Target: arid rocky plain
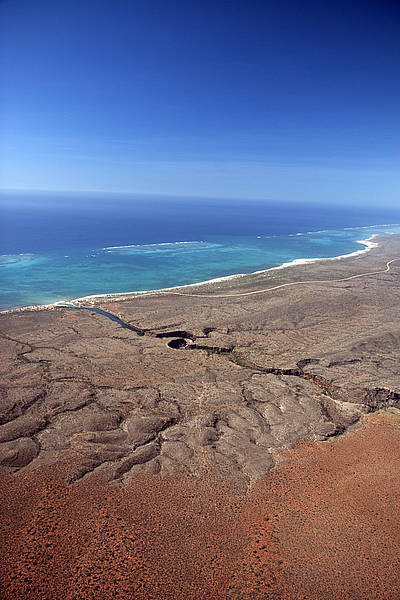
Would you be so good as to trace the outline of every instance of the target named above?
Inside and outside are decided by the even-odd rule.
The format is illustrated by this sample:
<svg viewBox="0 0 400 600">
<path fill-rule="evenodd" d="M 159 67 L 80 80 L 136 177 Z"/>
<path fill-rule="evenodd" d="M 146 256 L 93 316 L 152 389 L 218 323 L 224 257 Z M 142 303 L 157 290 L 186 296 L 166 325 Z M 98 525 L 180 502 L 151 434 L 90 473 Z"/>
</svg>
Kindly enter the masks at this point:
<svg viewBox="0 0 400 600">
<path fill-rule="evenodd" d="M 81 300 L 81 306 L 100 308 L 118 317 L 128 328 L 92 310 L 58 307 L 0 313 L 1 379 L 0 461 L 1 465 L 1 598 L 17 600 L 149 599 L 396 600 L 400 597 L 400 361 L 400 235 L 377 236 L 378 246 L 366 253 L 338 260 L 328 260 L 163 292 Z"/>
</svg>

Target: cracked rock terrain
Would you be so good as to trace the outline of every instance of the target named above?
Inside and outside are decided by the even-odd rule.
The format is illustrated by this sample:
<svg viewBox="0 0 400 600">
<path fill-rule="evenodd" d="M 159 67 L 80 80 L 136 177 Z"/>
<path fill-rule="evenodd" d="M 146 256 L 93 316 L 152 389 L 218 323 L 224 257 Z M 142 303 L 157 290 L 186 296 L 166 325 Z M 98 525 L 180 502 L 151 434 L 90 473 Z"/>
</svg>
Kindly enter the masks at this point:
<svg viewBox="0 0 400 600">
<path fill-rule="evenodd" d="M 167 293 L 99 299 L 93 304 L 119 317 L 131 330 L 94 311 L 58 307 L 51 310 L 25 310 L 0 314 L 1 374 L 0 463 L 12 473 L 25 472 L 66 460 L 70 460 L 69 484 L 94 475 L 113 485 L 122 486 L 141 473 L 164 476 L 182 472 L 195 476 L 210 468 L 216 475 L 234 479 L 244 486 L 268 473 L 280 459 L 281 452 L 302 440 L 321 441 L 342 434 L 365 414 L 391 407 L 400 408 L 399 324 L 400 260 L 388 272 L 336 283 L 323 281 L 384 269 L 387 261 L 400 255 L 398 236 L 388 236 L 370 253 L 354 258 L 298 266 L 228 281 L 182 289 L 180 296 Z M 282 288 L 269 293 L 235 296 L 285 283 L 310 279 L 322 282 Z"/>
<path fill-rule="evenodd" d="M 9 600 L 313 600 L 398 600 L 400 585 L 400 528 L 398 519 L 400 436 L 400 259 L 400 236 L 380 237 L 379 246 L 368 253 L 339 260 L 302 265 L 166 292 L 81 300 L 80 307 L 22 310 L 0 314 L 0 597 Z"/>
</svg>

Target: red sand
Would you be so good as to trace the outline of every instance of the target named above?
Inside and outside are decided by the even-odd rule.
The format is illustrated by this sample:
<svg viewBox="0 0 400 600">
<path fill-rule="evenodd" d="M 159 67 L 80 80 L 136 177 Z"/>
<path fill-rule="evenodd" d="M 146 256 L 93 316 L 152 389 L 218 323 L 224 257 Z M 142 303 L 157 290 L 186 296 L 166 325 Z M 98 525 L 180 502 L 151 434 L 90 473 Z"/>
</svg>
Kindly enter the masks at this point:
<svg viewBox="0 0 400 600">
<path fill-rule="evenodd" d="M 376 414 L 368 418 L 364 426 L 330 443 L 303 444 L 288 454 L 288 460 L 270 476 L 254 485 L 245 502 L 228 481 L 224 486 L 207 476 L 197 481 L 184 476 L 162 479 L 145 476 L 138 478 L 126 489 L 115 489 L 91 479 L 67 486 L 62 467 L 11 476 L 2 474 L 1 562 L 0 567 L 2 597 L 6 599 L 136 599 L 281 599 L 341 599 L 397 600 L 400 596 L 400 530 L 398 512 L 400 493 L 399 459 L 400 455 L 400 419 L 393 415 Z"/>
</svg>

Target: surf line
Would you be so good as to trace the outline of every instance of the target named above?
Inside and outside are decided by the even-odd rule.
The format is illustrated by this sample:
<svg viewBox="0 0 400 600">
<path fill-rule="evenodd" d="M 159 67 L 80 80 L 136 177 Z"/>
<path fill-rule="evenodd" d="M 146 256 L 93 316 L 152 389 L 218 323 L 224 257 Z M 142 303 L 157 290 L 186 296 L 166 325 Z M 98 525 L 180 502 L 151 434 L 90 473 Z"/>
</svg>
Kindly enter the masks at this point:
<svg viewBox="0 0 400 600">
<path fill-rule="evenodd" d="M 295 282 L 291 282 L 282 284 L 269 288 L 247 292 L 228 294 L 197 294 L 189 293 L 158 290 L 157 294 L 163 293 L 164 294 L 204 298 L 224 298 L 248 296 L 270 292 L 281 288 L 298 285 L 332 283 L 336 283 L 348 281 L 354 279 L 390 272 L 390 265 L 400 259 L 400 258 L 394 258 L 387 262 L 385 270 L 364 273 L 338 279 L 324 280 L 310 280 Z"/>
</svg>

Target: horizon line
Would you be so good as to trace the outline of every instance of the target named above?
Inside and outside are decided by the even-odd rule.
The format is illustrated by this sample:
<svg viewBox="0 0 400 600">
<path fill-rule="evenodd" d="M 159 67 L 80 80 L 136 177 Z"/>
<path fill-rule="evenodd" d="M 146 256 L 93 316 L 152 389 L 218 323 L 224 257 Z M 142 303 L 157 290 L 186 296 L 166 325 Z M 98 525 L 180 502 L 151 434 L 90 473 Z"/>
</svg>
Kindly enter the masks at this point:
<svg viewBox="0 0 400 600">
<path fill-rule="evenodd" d="M 62 193 L 73 194 L 100 194 L 134 196 L 144 195 L 149 196 L 158 196 L 174 198 L 212 199 L 233 200 L 248 200 L 278 202 L 289 202 L 292 200 L 284 199 L 276 199 L 264 197 L 250 197 L 228 196 L 217 195 L 213 196 L 209 195 L 199 195 L 191 194 L 155 192 L 143 191 L 133 191 L 125 190 L 121 191 L 113 190 L 89 189 L 61 189 L 57 188 L 53 189 L 47 188 L 4 188 L 0 187 L 0 194 L 9 192 L 13 193 L 17 192 L 42 193 L 53 193 L 58 194 Z"/>
</svg>

